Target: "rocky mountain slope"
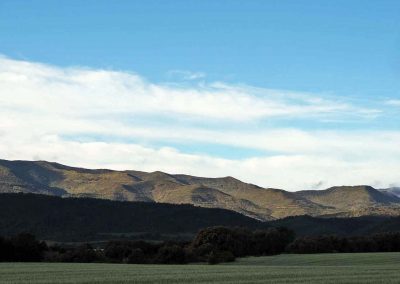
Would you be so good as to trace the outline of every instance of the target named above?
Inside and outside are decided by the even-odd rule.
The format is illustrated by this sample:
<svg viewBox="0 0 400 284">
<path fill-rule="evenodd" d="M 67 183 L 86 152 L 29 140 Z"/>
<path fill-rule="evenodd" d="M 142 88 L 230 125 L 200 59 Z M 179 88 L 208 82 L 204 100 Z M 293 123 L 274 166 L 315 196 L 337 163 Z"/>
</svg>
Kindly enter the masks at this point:
<svg viewBox="0 0 400 284">
<path fill-rule="evenodd" d="M 346 216 L 350 217 L 354 216 L 373 215 L 397 215 L 395 212 L 399 210 L 398 206 L 400 199 L 396 196 L 380 191 L 369 186 L 339 186 L 320 191 L 300 191 L 296 194 L 316 203 L 331 207 L 342 212 L 335 213 L 338 216 Z"/>
<path fill-rule="evenodd" d="M 232 177 L 216 178 L 206 178 L 183 175 L 172 175 L 161 172 L 154 172 L 150 173 L 135 171 L 92 170 L 65 166 L 60 164 L 41 161 L 14 161 L 0 160 L 0 193 L 12 193 L 19 192 L 45 194 L 66 197 L 88 197 L 124 201 L 136 201 L 179 204 L 192 204 L 200 207 L 229 209 L 260 220 L 270 220 L 299 215 L 322 216 L 352 216 L 375 215 L 400 215 L 400 198 L 390 193 L 382 192 L 368 186 L 346 187 L 335 187 L 320 191 L 310 191 L 288 192 L 280 189 L 264 188 L 255 185 L 242 182 Z"/>
</svg>

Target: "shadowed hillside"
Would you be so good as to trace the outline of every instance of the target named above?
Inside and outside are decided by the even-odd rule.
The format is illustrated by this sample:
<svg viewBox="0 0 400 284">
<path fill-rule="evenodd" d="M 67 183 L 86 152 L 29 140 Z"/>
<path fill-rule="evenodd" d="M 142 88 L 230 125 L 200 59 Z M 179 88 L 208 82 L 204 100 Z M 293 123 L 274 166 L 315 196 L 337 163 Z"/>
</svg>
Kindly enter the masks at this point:
<svg viewBox="0 0 400 284">
<path fill-rule="evenodd" d="M 120 236 L 153 238 L 158 236 L 160 238 L 168 238 L 169 235 L 184 238 L 190 237 L 203 228 L 214 226 L 245 227 L 255 229 L 265 228 L 269 225 L 235 212 L 221 209 L 200 208 L 189 205 L 160 204 L 141 202 L 125 202 L 84 198 L 63 198 L 52 196 L 33 194 L 23 194 L 0 194 L 0 235 L 12 235 L 24 232 L 29 232 L 43 239 L 66 241 L 79 241 L 112 239 Z"/>
<path fill-rule="evenodd" d="M 32 233 L 41 239 L 72 242 L 93 241 L 120 238 L 162 240 L 175 239 L 184 240 L 189 239 L 201 229 L 214 226 L 243 227 L 251 229 L 263 229 L 271 227 L 285 227 L 291 229 L 299 236 L 337 235 L 342 236 L 367 235 L 375 233 L 400 231 L 400 217 L 367 216 L 354 218 L 318 218 L 307 216 L 294 216 L 268 222 L 262 222 L 228 210 L 208 208 L 201 208 L 188 205 L 160 204 L 144 202 L 126 202 L 84 198 L 62 198 L 53 196 L 34 194 L 18 194 L 8 193 L 0 195 L 0 235 L 13 235 L 25 232 Z"/>
<path fill-rule="evenodd" d="M 251 184 L 245 183 L 232 177 L 214 178 L 207 178 L 184 175 L 173 175 L 157 171 L 150 173 L 135 171 L 92 170 L 65 166 L 60 164 L 41 161 L 14 161 L 0 160 L 0 193 L 34 193 L 68 197 L 87 197 L 123 201 L 137 201 L 161 203 L 188 204 L 209 208 L 220 208 L 232 210 L 253 218 L 261 220 L 270 220 L 299 215 L 347 217 L 370 215 L 387 215 L 391 216 L 400 214 L 400 200 L 393 192 L 379 191 L 369 186 L 337 187 L 319 191 L 310 191 L 288 192 L 280 189 L 264 188 Z"/>
</svg>

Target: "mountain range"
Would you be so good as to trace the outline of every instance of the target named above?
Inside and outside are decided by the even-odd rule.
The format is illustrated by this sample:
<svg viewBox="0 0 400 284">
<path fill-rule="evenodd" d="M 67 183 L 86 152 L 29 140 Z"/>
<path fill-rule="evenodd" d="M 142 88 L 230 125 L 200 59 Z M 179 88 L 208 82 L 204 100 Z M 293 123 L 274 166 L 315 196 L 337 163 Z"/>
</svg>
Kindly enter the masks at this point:
<svg viewBox="0 0 400 284">
<path fill-rule="evenodd" d="M 168 174 L 163 172 L 121 171 L 102 169 L 88 169 L 72 167 L 45 161 L 16 161 L 0 160 L 0 193 L 16 193 L 20 192 L 51 195 L 62 197 L 87 197 L 123 201 L 135 201 L 156 203 L 189 204 L 200 207 L 228 209 L 262 221 L 279 219 L 290 216 L 307 215 L 317 217 L 352 217 L 376 215 L 391 216 L 400 216 L 400 188 L 383 189 L 379 190 L 367 185 L 353 186 L 338 186 L 323 190 L 308 190 L 293 192 L 272 188 L 264 188 L 253 184 L 245 183 L 232 177 L 208 178 L 177 174 Z"/>
</svg>

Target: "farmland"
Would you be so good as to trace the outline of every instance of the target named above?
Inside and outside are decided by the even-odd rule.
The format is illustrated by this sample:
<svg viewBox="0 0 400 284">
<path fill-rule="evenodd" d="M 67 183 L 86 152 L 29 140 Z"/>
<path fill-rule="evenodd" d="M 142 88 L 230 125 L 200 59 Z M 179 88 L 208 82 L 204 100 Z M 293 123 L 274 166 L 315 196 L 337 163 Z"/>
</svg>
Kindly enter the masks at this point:
<svg viewBox="0 0 400 284">
<path fill-rule="evenodd" d="M 267 257 L 254 257 L 239 259 L 235 263 L 211 266 L 199 264 L 189 265 L 140 265 L 118 264 L 42 263 L 0 263 L 0 283 L 400 283 L 400 253 L 363 253 L 361 254 L 326 254 L 304 255 L 282 255 Z"/>
</svg>

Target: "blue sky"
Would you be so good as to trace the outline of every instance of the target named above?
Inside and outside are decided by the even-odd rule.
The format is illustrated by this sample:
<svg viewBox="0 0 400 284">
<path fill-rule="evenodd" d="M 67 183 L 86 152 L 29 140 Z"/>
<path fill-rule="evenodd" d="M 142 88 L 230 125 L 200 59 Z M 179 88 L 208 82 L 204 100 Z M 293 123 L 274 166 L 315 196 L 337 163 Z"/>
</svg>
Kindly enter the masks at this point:
<svg viewBox="0 0 400 284">
<path fill-rule="evenodd" d="M 312 188 L 315 183 L 324 187 L 338 183 L 349 184 L 367 183 L 382 187 L 396 185 L 400 182 L 396 169 L 400 166 L 396 161 L 400 154 L 395 145 L 400 145 L 400 1 L 82 1 L 4 1 L 0 1 L 0 51 L 2 55 L 0 79 L 0 105 L 5 121 L 0 127 L 0 149 L 4 150 L 5 158 L 48 159 L 83 166 L 159 170 L 206 175 L 234 175 L 249 182 L 290 189 Z M 72 146 L 78 152 L 90 148 L 94 153 L 85 157 L 66 154 Z M 44 104 L 51 105 L 60 112 L 40 113 Z M 113 158 L 95 149 L 103 147 L 116 154 Z M 14 149 L 7 143 L 16 138 L 23 143 Z M 24 129 L 18 135 L 9 131 L 10 125 Z M 35 131 L 24 124 L 29 113 Z M 140 158 L 130 160 L 122 153 L 129 153 Z M 60 118 L 58 129 L 50 124 Z M 96 122 L 110 127 L 98 129 Z M 77 119 L 72 126 L 71 116 Z M 146 111 L 136 106 L 141 104 Z"/>
<path fill-rule="evenodd" d="M 0 5 L 0 36 L 2 53 L 13 57 L 65 66 L 76 65 L 136 71 L 150 80 L 163 81 L 168 80 L 167 73 L 172 70 L 186 70 L 206 73 L 210 80 L 220 80 L 244 83 L 268 88 L 325 92 L 372 98 L 399 95 L 400 79 L 400 1 L 196 1 L 120 1 L 112 4 L 108 1 L 2 1 Z"/>
</svg>

